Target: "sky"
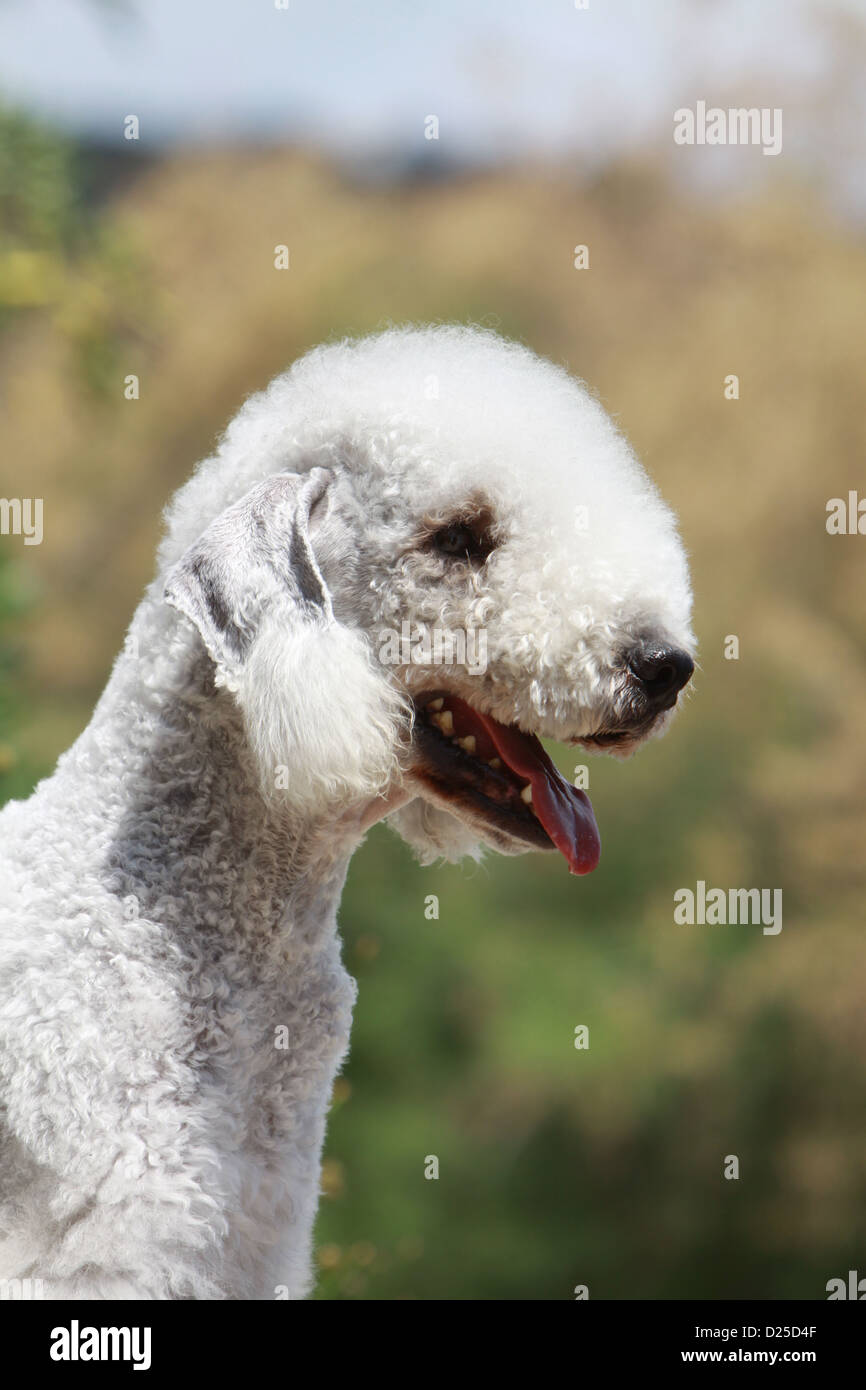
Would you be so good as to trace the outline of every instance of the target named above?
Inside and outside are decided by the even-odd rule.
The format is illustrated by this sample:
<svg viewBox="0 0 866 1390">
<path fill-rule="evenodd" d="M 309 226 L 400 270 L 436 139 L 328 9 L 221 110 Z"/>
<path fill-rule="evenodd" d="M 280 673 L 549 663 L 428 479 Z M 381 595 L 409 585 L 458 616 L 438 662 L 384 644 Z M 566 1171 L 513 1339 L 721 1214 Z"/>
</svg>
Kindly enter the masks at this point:
<svg viewBox="0 0 866 1390">
<path fill-rule="evenodd" d="M 784 107 L 786 156 L 816 165 L 856 196 L 861 187 L 864 72 L 864 52 L 856 74 L 854 57 L 866 25 L 866 0 L 587 0 L 480 0 L 0 0 L 0 94 L 78 133 L 120 142 L 126 114 L 139 116 L 142 145 L 232 139 L 302 140 L 350 157 L 430 155 L 424 119 L 434 114 L 440 123 L 436 154 L 463 160 L 579 155 L 590 161 L 655 143 L 669 153 L 674 110 L 696 102 Z M 758 150 L 748 150 L 756 176 L 770 173 Z M 845 100 L 855 101 L 859 81 L 861 107 L 846 113 Z"/>
</svg>

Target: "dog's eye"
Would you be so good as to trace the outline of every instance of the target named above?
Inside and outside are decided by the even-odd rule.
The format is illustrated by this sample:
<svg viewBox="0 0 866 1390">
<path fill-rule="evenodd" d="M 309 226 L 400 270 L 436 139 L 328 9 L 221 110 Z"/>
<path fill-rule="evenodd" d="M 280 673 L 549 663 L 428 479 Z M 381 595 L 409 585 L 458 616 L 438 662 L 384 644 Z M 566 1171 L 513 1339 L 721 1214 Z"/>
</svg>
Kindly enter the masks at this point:
<svg viewBox="0 0 866 1390">
<path fill-rule="evenodd" d="M 456 521 L 441 528 L 431 536 L 431 546 L 445 557 L 481 561 L 485 560 L 493 547 L 492 541 L 484 528 L 477 528 L 468 523 Z"/>
<path fill-rule="evenodd" d="M 433 538 L 434 545 L 443 554 L 453 556 L 471 554 L 477 543 L 475 535 L 467 525 L 450 524 L 436 533 Z"/>
</svg>

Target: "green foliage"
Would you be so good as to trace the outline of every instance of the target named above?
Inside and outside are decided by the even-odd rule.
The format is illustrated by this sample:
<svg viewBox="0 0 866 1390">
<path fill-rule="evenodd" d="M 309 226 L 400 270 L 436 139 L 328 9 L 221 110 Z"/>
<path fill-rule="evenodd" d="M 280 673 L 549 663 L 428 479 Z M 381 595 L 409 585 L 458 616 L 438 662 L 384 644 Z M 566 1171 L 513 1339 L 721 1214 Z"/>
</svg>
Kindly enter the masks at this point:
<svg viewBox="0 0 866 1390">
<path fill-rule="evenodd" d="M 88 205 L 84 192 L 84 165 L 75 147 L 56 132 L 22 112 L 0 105 L 0 335 L 24 316 L 38 311 L 49 312 L 69 346 L 72 366 L 90 397 L 104 400 L 111 390 L 117 354 L 125 340 L 141 331 L 147 317 L 141 264 L 130 240 L 109 228 Z"/>
<path fill-rule="evenodd" d="M 23 113 L 0 106 L 0 246 L 4 250 L 30 248 L 37 251 L 60 252 L 75 236 L 78 229 L 74 152 L 70 144 Z"/>
<path fill-rule="evenodd" d="M 23 661 L 20 640 L 22 621 L 33 601 L 33 594 L 22 571 L 0 552 L 0 804 L 11 798 L 27 795 L 31 788 L 36 770 L 29 759 L 22 754 L 19 733 L 26 720 L 27 706 L 21 683 Z"/>
<path fill-rule="evenodd" d="M 79 196 L 76 189 L 74 152 L 68 142 L 22 113 L 0 106 L 0 317 L 0 327 L 5 326 L 20 310 L 52 303 L 61 292 L 70 256 L 79 248 L 83 231 Z"/>
</svg>

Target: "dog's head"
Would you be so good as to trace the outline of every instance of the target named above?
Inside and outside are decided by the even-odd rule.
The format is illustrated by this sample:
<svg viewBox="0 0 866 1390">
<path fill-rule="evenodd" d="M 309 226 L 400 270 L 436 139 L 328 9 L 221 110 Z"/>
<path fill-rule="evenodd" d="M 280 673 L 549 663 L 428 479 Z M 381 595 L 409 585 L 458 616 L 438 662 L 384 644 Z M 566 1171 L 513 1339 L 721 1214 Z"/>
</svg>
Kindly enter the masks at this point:
<svg viewBox="0 0 866 1390">
<path fill-rule="evenodd" d="M 196 625 L 223 683 L 238 700 L 266 789 L 313 816 L 376 801 L 391 819 L 424 859 L 473 853 L 481 841 L 505 852 L 558 847 L 576 873 L 593 868 L 599 841 L 587 797 L 560 778 L 538 740 L 540 735 L 622 755 L 665 726 L 693 669 L 689 575 L 673 517 L 599 404 L 568 374 L 492 334 L 463 329 L 406 330 L 316 351 L 244 408 L 216 458 L 205 463 L 174 504 L 165 549 L 167 598 Z"/>
</svg>

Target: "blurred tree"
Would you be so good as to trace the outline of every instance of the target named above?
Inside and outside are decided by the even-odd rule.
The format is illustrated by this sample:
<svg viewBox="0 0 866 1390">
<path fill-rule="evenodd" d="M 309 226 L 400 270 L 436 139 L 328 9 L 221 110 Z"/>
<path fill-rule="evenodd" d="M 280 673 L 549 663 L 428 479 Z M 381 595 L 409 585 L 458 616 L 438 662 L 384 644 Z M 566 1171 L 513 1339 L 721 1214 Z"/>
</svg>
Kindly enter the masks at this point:
<svg viewBox="0 0 866 1390">
<path fill-rule="evenodd" d="M 147 319 L 143 311 L 143 278 L 135 251 L 115 228 L 106 228 L 86 197 L 84 164 L 70 141 L 29 115 L 0 103 L 0 352 L 13 350 L 12 335 L 29 315 L 50 315 L 52 327 L 67 346 L 69 366 L 77 375 L 86 398 L 93 406 L 104 404 L 115 383 L 118 347 Z M 23 756 L 16 736 L 22 722 L 25 699 L 25 667 L 23 650 L 14 633 L 22 613 L 36 603 L 36 590 L 24 567 L 0 550 L 0 801 L 26 793 L 41 770 Z M 4 476 L 0 478 L 0 494 L 19 493 Z"/>
<path fill-rule="evenodd" d="M 72 363 L 91 399 L 106 399 L 114 383 L 114 364 L 121 341 L 140 334 L 145 303 L 139 259 L 130 243 L 114 229 L 107 227 L 87 200 L 83 162 L 71 142 L 31 116 L 0 104 L 0 337 L 25 314 L 42 311 L 50 313 L 64 340 L 70 345 Z"/>
</svg>

